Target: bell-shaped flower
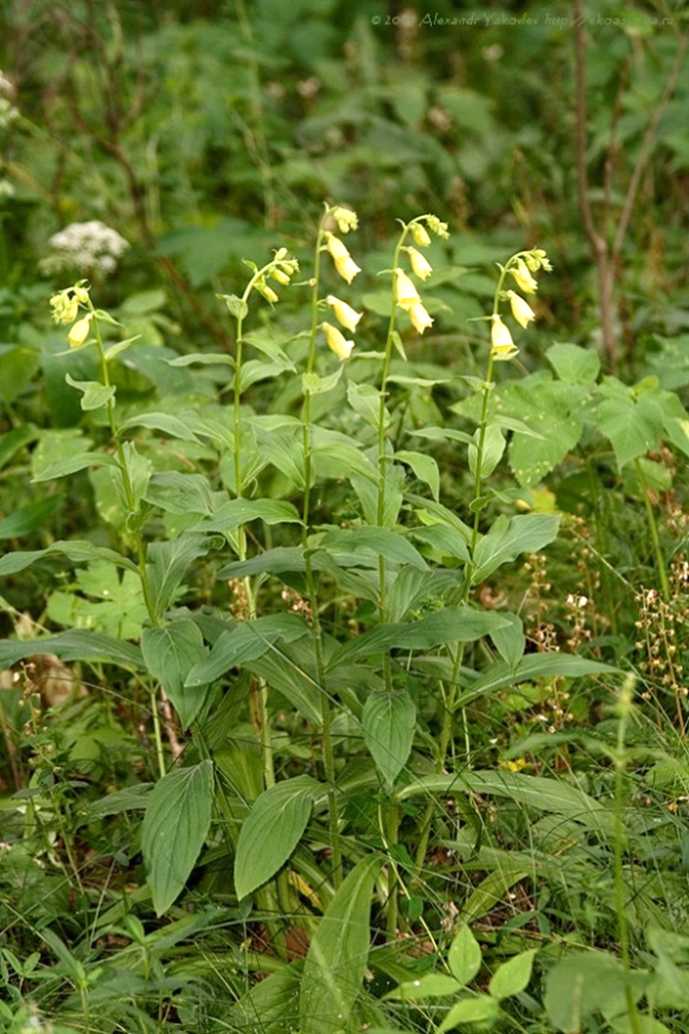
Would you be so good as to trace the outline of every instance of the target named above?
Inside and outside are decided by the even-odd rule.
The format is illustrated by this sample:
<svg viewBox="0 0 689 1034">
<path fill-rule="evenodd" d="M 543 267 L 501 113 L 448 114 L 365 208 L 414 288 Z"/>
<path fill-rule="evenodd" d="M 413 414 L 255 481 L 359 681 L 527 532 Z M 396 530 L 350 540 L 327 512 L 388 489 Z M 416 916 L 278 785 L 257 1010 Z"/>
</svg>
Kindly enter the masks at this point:
<svg viewBox="0 0 689 1034">
<path fill-rule="evenodd" d="M 535 319 L 535 313 L 527 302 L 518 294 L 511 290 L 507 290 L 507 296 L 509 300 L 512 313 L 515 319 L 523 328 L 527 328 L 530 322 Z"/>
<path fill-rule="evenodd" d="M 355 263 L 346 247 L 341 240 L 329 232 L 326 237 L 326 247 L 334 262 L 337 273 L 349 284 L 361 270 L 359 266 Z"/>
<path fill-rule="evenodd" d="M 395 299 L 397 304 L 403 309 L 409 311 L 412 306 L 420 303 L 421 299 L 414 284 L 405 272 L 401 268 L 397 267 L 394 271 L 395 283 Z"/>
<path fill-rule="evenodd" d="M 432 267 L 423 254 L 413 247 L 409 247 L 407 250 L 412 268 L 413 273 L 424 282 L 432 273 Z"/>
<path fill-rule="evenodd" d="M 511 335 L 509 329 L 498 314 L 494 314 L 491 318 L 492 320 L 491 333 L 491 356 L 494 361 L 506 361 L 514 357 L 518 352 Z"/>
<path fill-rule="evenodd" d="M 423 334 L 425 330 L 432 326 L 433 320 L 421 302 L 419 302 L 409 307 L 408 314 L 414 327 L 419 334 Z"/>
<path fill-rule="evenodd" d="M 321 327 L 325 336 L 327 345 L 334 353 L 340 361 L 344 361 L 349 358 L 354 347 L 354 341 L 346 339 L 338 328 L 327 322 L 322 322 Z"/>
<path fill-rule="evenodd" d="M 431 239 L 425 227 L 420 223 L 413 223 L 411 229 L 412 236 L 414 240 L 414 243 L 420 247 L 426 247 L 431 244 Z"/>
<path fill-rule="evenodd" d="M 527 294 L 532 294 L 536 292 L 538 288 L 537 282 L 529 270 L 524 260 L 520 258 L 514 267 L 510 268 L 510 272 L 520 289 Z"/>
<path fill-rule="evenodd" d="M 347 303 L 333 295 L 326 296 L 326 302 L 332 309 L 339 323 L 347 329 L 354 332 L 363 314 L 358 312 Z"/>
<path fill-rule="evenodd" d="M 92 315 L 88 314 L 76 322 L 71 328 L 68 335 L 68 341 L 70 348 L 77 348 L 84 344 L 88 337 L 90 330 L 90 326 Z"/>
</svg>

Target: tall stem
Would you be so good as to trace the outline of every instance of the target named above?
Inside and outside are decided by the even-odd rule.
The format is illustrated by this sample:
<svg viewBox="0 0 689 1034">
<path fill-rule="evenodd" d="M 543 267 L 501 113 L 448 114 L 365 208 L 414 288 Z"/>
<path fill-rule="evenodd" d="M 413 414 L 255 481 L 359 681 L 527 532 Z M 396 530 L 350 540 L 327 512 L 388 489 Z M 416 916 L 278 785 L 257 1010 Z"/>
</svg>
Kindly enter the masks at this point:
<svg viewBox="0 0 689 1034">
<path fill-rule="evenodd" d="M 635 467 L 643 496 L 649 532 L 653 549 L 655 554 L 658 573 L 662 595 L 665 600 L 669 599 L 670 591 L 666 566 L 660 542 L 659 534 L 652 503 L 650 498 L 647 484 L 639 458 L 635 462 Z"/>
<path fill-rule="evenodd" d="M 311 322 L 306 372 L 307 376 L 302 414 L 303 427 L 304 483 L 302 542 L 304 549 L 306 587 L 311 607 L 313 636 L 321 713 L 321 741 L 325 777 L 328 786 L 329 824 L 330 839 L 333 861 L 333 880 L 336 887 L 340 885 L 342 878 L 342 856 L 339 835 L 339 815 L 336 786 L 336 770 L 331 728 L 332 724 L 332 711 L 323 657 L 318 594 L 308 542 L 311 498 L 312 463 L 311 412 L 311 393 L 308 388 L 308 378 L 314 373 L 316 357 L 316 340 L 318 321 L 318 306 L 320 283 L 321 257 L 325 220 L 328 214 L 327 209 L 319 222 L 314 252 L 313 278 L 311 294 Z"/>
</svg>

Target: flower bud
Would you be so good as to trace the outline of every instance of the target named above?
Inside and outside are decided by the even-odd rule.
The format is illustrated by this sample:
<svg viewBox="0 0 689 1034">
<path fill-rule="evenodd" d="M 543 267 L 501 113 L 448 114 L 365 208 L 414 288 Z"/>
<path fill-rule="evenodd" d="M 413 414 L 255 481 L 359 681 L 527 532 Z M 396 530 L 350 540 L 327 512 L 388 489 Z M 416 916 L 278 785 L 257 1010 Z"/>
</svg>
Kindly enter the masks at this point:
<svg viewBox="0 0 689 1034">
<path fill-rule="evenodd" d="M 444 239 L 449 239 L 448 225 L 440 220 L 436 215 L 428 215 L 426 219 L 426 223 L 431 232 Z"/>
<path fill-rule="evenodd" d="M 411 229 L 412 236 L 416 244 L 420 247 L 426 247 L 431 244 L 431 239 L 425 227 L 420 223 L 413 223 Z"/>
<path fill-rule="evenodd" d="M 331 306 L 339 323 L 347 329 L 354 332 L 363 314 L 358 312 L 347 303 L 332 295 L 326 296 L 326 303 Z"/>
<path fill-rule="evenodd" d="M 499 315 L 495 314 L 492 316 L 491 337 L 491 356 L 494 361 L 506 361 L 514 357 L 518 352 L 508 328 Z"/>
<path fill-rule="evenodd" d="M 332 209 L 331 214 L 337 225 L 339 231 L 344 234 L 349 232 L 358 228 L 358 217 L 356 213 L 350 209 L 343 206 L 337 206 Z"/>
<path fill-rule="evenodd" d="M 76 322 L 71 328 L 68 335 L 68 341 L 70 348 L 77 348 L 84 344 L 89 335 L 90 329 L 91 313 Z"/>
<path fill-rule="evenodd" d="M 412 247 L 407 249 L 414 274 L 424 281 L 432 274 L 432 267 L 423 254 Z"/>
<path fill-rule="evenodd" d="M 344 361 L 349 358 L 354 347 L 354 342 L 351 340 L 346 340 L 340 330 L 333 325 L 327 322 L 322 322 L 321 327 L 325 336 L 328 347 L 332 350 L 340 361 Z"/>
<path fill-rule="evenodd" d="M 399 267 L 394 270 L 395 282 L 395 295 L 397 304 L 403 309 L 408 311 L 414 304 L 419 304 L 421 300 L 414 284 L 404 271 Z"/>
<path fill-rule="evenodd" d="M 408 313 L 411 321 L 414 327 L 419 334 L 423 334 L 425 330 L 433 325 L 433 320 L 425 308 L 422 303 L 418 302 L 409 308 Z"/>
<path fill-rule="evenodd" d="M 349 284 L 360 271 L 360 267 L 353 260 L 346 247 L 341 240 L 332 234 L 328 233 L 326 240 L 326 247 L 334 262 L 336 270 L 341 277 Z"/>
<path fill-rule="evenodd" d="M 284 286 L 288 286 L 290 283 L 290 278 L 288 274 L 282 270 L 276 268 L 270 271 L 270 275 L 275 281 Z"/>
<path fill-rule="evenodd" d="M 258 280 L 255 285 L 256 289 L 266 300 L 272 304 L 279 302 L 279 297 L 275 291 L 267 284 L 262 280 Z"/>
<path fill-rule="evenodd" d="M 523 259 L 519 258 L 515 267 L 510 268 L 510 272 L 517 284 L 524 293 L 529 294 L 536 293 L 538 286 L 537 282 L 532 275 Z"/>
<path fill-rule="evenodd" d="M 508 289 L 507 294 L 510 303 L 512 314 L 517 322 L 524 328 L 527 328 L 529 323 L 535 319 L 535 313 L 526 301 L 518 293 Z"/>
</svg>

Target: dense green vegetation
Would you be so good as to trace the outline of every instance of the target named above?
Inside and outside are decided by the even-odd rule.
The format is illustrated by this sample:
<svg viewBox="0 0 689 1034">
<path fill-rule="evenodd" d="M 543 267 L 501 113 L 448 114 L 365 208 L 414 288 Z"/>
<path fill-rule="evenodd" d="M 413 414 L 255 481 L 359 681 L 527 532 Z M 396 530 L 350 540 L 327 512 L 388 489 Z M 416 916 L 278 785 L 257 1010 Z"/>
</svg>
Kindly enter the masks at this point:
<svg viewBox="0 0 689 1034">
<path fill-rule="evenodd" d="M 689 1018 L 689 713 L 685 672 L 689 671 L 689 308 L 685 292 L 689 190 L 687 14 L 682 3 L 492 4 L 481 10 L 443 0 L 433 8 L 331 0 L 58 4 L 7 0 L 0 20 L 0 1031 L 54 1034 L 179 1031 L 195 1034 L 438 1034 L 451 1030 L 579 1034 L 683 1034 Z"/>
</svg>

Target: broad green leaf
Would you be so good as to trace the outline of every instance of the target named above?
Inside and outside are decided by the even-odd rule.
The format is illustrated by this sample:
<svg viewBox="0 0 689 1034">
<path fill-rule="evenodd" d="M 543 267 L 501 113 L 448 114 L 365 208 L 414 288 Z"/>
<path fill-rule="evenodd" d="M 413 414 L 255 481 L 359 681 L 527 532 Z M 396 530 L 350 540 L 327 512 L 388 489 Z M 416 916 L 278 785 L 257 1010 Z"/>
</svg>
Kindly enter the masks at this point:
<svg viewBox="0 0 689 1034">
<path fill-rule="evenodd" d="M 454 1005 L 438 1028 L 438 1034 L 442 1034 L 464 1024 L 491 1024 L 497 1020 L 499 1011 L 497 1002 L 490 995 L 478 995 L 474 997 L 463 999 Z"/>
<path fill-rule="evenodd" d="M 417 796 L 473 792 L 507 798 L 518 804 L 561 815 L 598 831 L 610 834 L 614 828 L 612 812 L 577 787 L 561 780 L 510 772 L 492 771 L 468 771 L 450 775 L 435 775 L 423 777 L 403 787 L 396 792 L 397 798 L 401 801 Z"/>
<path fill-rule="evenodd" d="M 546 357 L 557 374 L 561 381 L 591 385 L 596 381 L 600 370 L 600 360 L 596 351 L 568 343 L 556 343 L 546 351 Z"/>
<path fill-rule="evenodd" d="M 288 859 L 301 839 L 310 817 L 315 793 L 320 790 L 319 784 L 309 776 L 304 775 L 281 781 L 263 792 L 252 805 L 242 825 L 238 841 L 234 864 L 234 877 L 237 896 L 240 900 L 250 894 L 274 875 Z"/>
<path fill-rule="evenodd" d="M 32 424 L 26 424 L 0 435 L 0 469 L 4 467 L 15 455 L 18 451 L 38 437 L 38 431 Z"/>
<path fill-rule="evenodd" d="M 486 426 L 480 476 L 482 480 L 490 476 L 498 465 L 505 450 L 506 442 L 499 426 L 494 422 Z M 477 429 L 468 450 L 469 467 L 471 475 L 475 478 L 478 459 L 478 448 L 480 437 L 480 429 Z"/>
<path fill-rule="evenodd" d="M 101 408 L 113 400 L 116 390 L 114 386 L 107 386 L 96 381 L 78 381 L 73 379 L 68 372 L 64 378 L 68 384 L 81 392 L 82 396 L 80 404 L 83 411 L 92 411 Z"/>
<path fill-rule="evenodd" d="M 425 438 L 434 441 L 457 441 L 469 445 L 473 442 L 472 436 L 465 432 L 450 428 L 430 426 L 407 432 L 412 436 Z"/>
<path fill-rule="evenodd" d="M 213 798 L 213 763 L 207 759 L 192 767 L 173 769 L 157 783 L 148 800 L 142 828 L 142 848 L 156 915 L 163 915 L 179 895 L 192 871 L 206 838 L 210 826 Z"/>
<path fill-rule="evenodd" d="M 523 630 L 522 620 L 515 614 L 502 612 L 502 615 L 509 623 L 491 632 L 491 638 L 502 659 L 514 669 L 522 658 L 525 650 L 526 642 Z"/>
<path fill-rule="evenodd" d="M 233 1004 L 223 1007 L 222 1027 L 229 1033 L 235 1031 L 244 1034 L 284 1034 L 291 1030 L 298 1031 L 298 1019 L 296 1015 L 298 1000 L 299 970 L 293 965 L 286 965 L 257 982 Z"/>
<path fill-rule="evenodd" d="M 24 551 L 17 551 L 6 554 L 0 560 L 0 578 L 21 572 L 38 561 L 55 556 L 64 556 L 73 563 L 90 563 L 96 561 L 107 561 L 130 571 L 137 572 L 137 567 L 125 557 L 106 547 L 97 546 L 87 541 L 73 540 L 61 540 L 53 543 L 44 550 Z"/>
<path fill-rule="evenodd" d="M 496 413 L 495 422 L 514 431 L 509 453 L 511 467 L 520 485 L 528 487 L 539 483 L 579 442 L 583 429 L 581 409 L 590 389 L 583 385 L 553 381 L 549 374 L 537 373 L 510 384 L 500 391 L 500 408 Z M 521 423 L 526 425 L 526 431 L 520 430 L 513 418 L 518 416 Z"/>
<path fill-rule="evenodd" d="M 110 454 L 95 451 L 91 452 L 76 453 L 56 462 L 51 463 L 44 467 L 35 468 L 32 483 L 39 483 L 68 476 L 88 468 L 107 466 L 117 467 L 116 461 Z"/>
<path fill-rule="evenodd" d="M 527 514 L 513 517 L 509 520 L 503 516 L 499 517 L 488 532 L 479 541 L 474 552 L 475 569 L 472 576 L 472 584 L 479 584 L 496 571 L 502 564 L 513 561 L 519 554 L 536 552 L 554 540 L 557 536 L 560 519 L 558 515 L 540 514 Z"/>
<path fill-rule="evenodd" d="M 322 377 L 314 372 L 302 374 L 302 389 L 304 393 L 313 396 L 323 394 L 334 389 L 339 382 L 345 365 L 341 364 L 330 374 Z"/>
<path fill-rule="evenodd" d="M 185 533 L 172 542 L 153 542 L 148 546 L 147 567 L 149 574 L 151 600 L 156 616 L 161 617 L 174 599 L 187 572 L 194 561 L 207 554 L 214 544 L 211 538 L 199 534 Z"/>
<path fill-rule="evenodd" d="M 244 577 L 262 573 L 279 574 L 291 572 L 304 572 L 306 568 L 304 549 L 300 547 L 277 547 L 258 554 L 245 561 L 236 561 L 222 567 L 218 573 L 218 577 L 222 579 Z M 311 552 L 311 568 L 315 571 L 333 568 L 334 562 L 321 550 Z"/>
<path fill-rule="evenodd" d="M 609 954 L 598 951 L 572 953 L 566 956 L 548 971 L 546 978 L 544 1003 L 548 1017 L 556 1030 L 565 1034 L 577 1034 L 587 1026 L 587 1020 L 596 1012 L 604 1011 L 612 1015 L 623 1012 L 626 1008 L 626 987 L 625 972 L 620 961 Z M 636 999 L 640 995 L 632 993 Z"/>
<path fill-rule="evenodd" d="M 304 627 L 304 633 L 290 644 L 283 638 L 272 643 L 255 659 L 243 659 L 242 667 L 263 679 L 269 688 L 279 691 L 317 730 L 322 724 L 321 694 L 322 690 L 319 685 L 316 660 L 312 638 Z"/>
<path fill-rule="evenodd" d="M 433 457 L 413 451 L 398 451 L 395 455 L 396 459 L 410 466 L 417 478 L 427 484 L 430 489 L 434 499 L 438 501 L 440 485 L 440 474 L 437 462 Z"/>
<path fill-rule="evenodd" d="M 322 537 L 320 544 L 323 548 L 345 549 L 356 552 L 363 552 L 380 556 L 393 563 L 412 565 L 424 570 L 428 568 L 426 563 L 412 544 L 402 535 L 389 529 L 377 527 L 362 527 L 354 529 L 335 529 L 328 532 Z"/>
<path fill-rule="evenodd" d="M 259 658 L 270 649 L 272 645 L 280 640 L 290 643 L 307 634 L 309 630 L 302 619 L 296 615 L 284 613 L 269 616 L 248 622 L 240 622 L 221 634 L 214 644 L 208 657 L 193 667 L 186 681 L 187 687 L 213 682 L 231 668 Z"/>
<path fill-rule="evenodd" d="M 574 678 L 590 675 L 618 675 L 620 670 L 612 666 L 575 655 L 556 652 L 527 654 L 514 666 L 501 660 L 485 669 L 469 689 L 459 695 L 457 701 L 458 706 L 463 706 L 480 697 L 498 690 L 537 678 L 569 677 Z"/>
<path fill-rule="evenodd" d="M 162 628 L 148 628 L 144 630 L 141 644 L 144 660 L 151 676 L 158 681 L 173 704 L 179 716 L 183 729 L 188 728 L 197 716 L 205 700 L 205 686 L 185 687 L 185 681 L 194 665 L 201 662 L 206 656 L 202 635 L 197 625 L 189 618 L 179 618 Z"/>
<path fill-rule="evenodd" d="M 448 954 L 448 965 L 453 976 L 460 985 L 464 986 L 472 981 L 476 976 L 481 968 L 482 956 L 480 947 L 467 923 L 463 922 L 453 939 Z"/>
<path fill-rule="evenodd" d="M 359 416 L 372 427 L 377 428 L 378 426 L 380 403 L 380 391 L 371 385 L 365 383 L 359 384 L 351 380 L 347 387 L 347 398 L 349 403 Z M 385 410 L 385 424 L 389 423 L 389 413 Z"/>
<path fill-rule="evenodd" d="M 391 788 L 397 776 L 407 762 L 413 743 L 416 721 L 416 706 L 406 690 L 374 692 L 367 697 L 362 716 L 362 725 L 365 742 L 386 785 Z"/>
<path fill-rule="evenodd" d="M 367 963 L 370 941 L 370 913 L 373 888 L 381 863 L 376 857 L 369 857 L 358 862 L 337 891 L 321 920 L 309 948 L 302 975 L 300 990 L 300 1002 L 301 1034 L 332 1034 L 336 1031 L 348 1028 L 356 1000 L 360 994 Z"/>
<path fill-rule="evenodd" d="M 234 294 L 219 294 L 216 296 L 224 302 L 230 314 L 236 319 L 242 319 L 248 314 L 248 307 L 246 301 L 242 298 Z"/>
<path fill-rule="evenodd" d="M 209 516 L 213 509 L 213 500 L 211 490 L 206 478 L 199 474 L 184 474 L 174 471 L 153 474 L 146 490 L 146 501 L 170 513 L 181 515 L 194 514 Z"/>
<path fill-rule="evenodd" d="M 470 558 L 467 544 L 463 535 L 453 527 L 438 523 L 434 523 L 427 526 L 411 529 L 410 534 L 414 537 L 428 544 L 442 556 L 449 556 L 464 562 L 468 562 Z"/>
<path fill-rule="evenodd" d="M 462 913 L 468 922 L 478 919 L 487 914 L 504 902 L 508 892 L 513 885 L 528 876 L 532 870 L 521 865 L 513 864 L 509 862 L 501 862 L 499 868 L 487 875 L 473 890 L 464 903 Z"/>
<path fill-rule="evenodd" d="M 97 632 L 75 629 L 55 635 L 32 640 L 0 640 L 0 666 L 9 667 L 22 659 L 36 655 L 54 654 L 66 661 L 95 661 L 115 664 L 126 668 L 141 669 L 142 659 L 139 648 L 125 641 L 115 639 Z"/>
<path fill-rule="evenodd" d="M 171 437 L 190 442 L 198 443 L 199 439 L 186 420 L 170 414 L 159 412 L 149 412 L 135 415 L 127 419 L 120 427 L 120 431 L 126 430 L 136 427 L 142 427 L 163 432 Z"/>
<path fill-rule="evenodd" d="M 190 365 L 226 365 L 232 367 L 235 365 L 233 356 L 226 353 L 191 353 L 182 355 L 168 361 L 170 366 L 179 367 L 184 367 Z"/>
<path fill-rule="evenodd" d="M 520 953 L 499 966 L 491 978 L 489 985 L 489 991 L 492 996 L 499 1000 L 519 994 L 525 990 L 531 978 L 534 957 L 539 949 L 531 949 Z"/>
<path fill-rule="evenodd" d="M 415 979 L 402 983 L 384 996 L 387 999 L 406 1001 L 421 1001 L 427 999 L 441 997 L 456 993 L 462 988 L 462 984 L 452 977 L 437 973 L 430 973 Z"/>
<path fill-rule="evenodd" d="M 654 393 L 637 395 L 631 388 L 623 395 L 605 398 L 599 404 L 595 413 L 595 424 L 600 433 L 609 439 L 613 447 L 619 468 L 650 451 L 657 448 L 660 443 L 664 423 L 662 409 Z"/>
</svg>

